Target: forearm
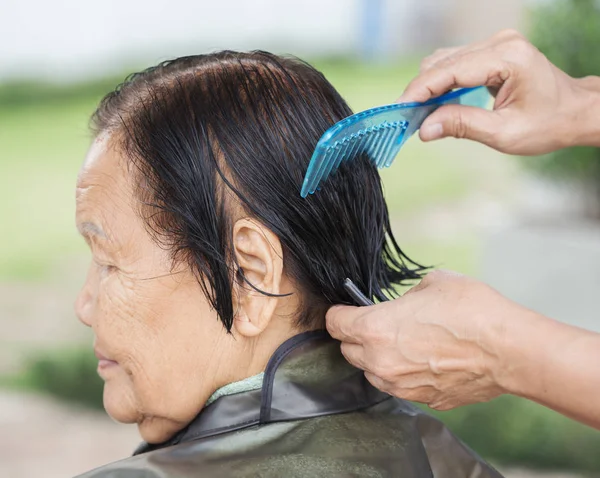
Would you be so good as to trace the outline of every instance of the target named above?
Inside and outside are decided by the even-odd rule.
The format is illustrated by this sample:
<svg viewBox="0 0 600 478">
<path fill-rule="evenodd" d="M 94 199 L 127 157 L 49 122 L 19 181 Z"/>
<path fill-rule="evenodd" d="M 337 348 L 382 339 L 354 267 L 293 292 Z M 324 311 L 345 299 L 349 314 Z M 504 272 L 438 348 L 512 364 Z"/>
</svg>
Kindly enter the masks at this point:
<svg viewBox="0 0 600 478">
<path fill-rule="evenodd" d="M 600 334 L 570 326 L 528 311 L 523 314 L 522 320 L 513 320 L 505 331 L 505 344 L 499 356 L 505 369 L 501 375 L 504 388 L 510 393 L 530 399 L 590 426 L 600 429 Z"/>
<path fill-rule="evenodd" d="M 578 98 L 576 108 L 575 120 L 573 123 L 573 130 L 570 144 L 574 146 L 579 145 L 600 147 L 600 77 L 594 76 L 587 77 L 575 80 L 578 86 Z"/>
</svg>

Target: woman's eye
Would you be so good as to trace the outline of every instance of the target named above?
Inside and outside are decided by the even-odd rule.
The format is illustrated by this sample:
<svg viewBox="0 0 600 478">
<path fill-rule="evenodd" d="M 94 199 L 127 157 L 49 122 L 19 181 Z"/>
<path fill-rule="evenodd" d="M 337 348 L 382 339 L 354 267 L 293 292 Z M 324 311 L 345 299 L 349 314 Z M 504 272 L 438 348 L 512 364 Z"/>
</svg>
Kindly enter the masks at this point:
<svg viewBox="0 0 600 478">
<path fill-rule="evenodd" d="M 115 272 L 119 269 L 117 267 L 111 264 L 105 263 L 96 260 L 94 261 L 100 270 L 104 273 L 110 273 Z"/>
</svg>

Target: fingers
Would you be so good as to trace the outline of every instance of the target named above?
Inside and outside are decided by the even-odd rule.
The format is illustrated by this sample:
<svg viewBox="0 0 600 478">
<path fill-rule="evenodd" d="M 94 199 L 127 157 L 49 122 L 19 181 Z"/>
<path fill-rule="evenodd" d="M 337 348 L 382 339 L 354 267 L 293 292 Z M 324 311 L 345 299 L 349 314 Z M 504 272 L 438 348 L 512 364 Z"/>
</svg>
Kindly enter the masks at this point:
<svg viewBox="0 0 600 478">
<path fill-rule="evenodd" d="M 365 372 L 365 378 L 376 388 L 387 393 L 391 394 L 389 390 L 389 384 L 385 381 L 376 375 L 370 372 L 366 371 Z"/>
<path fill-rule="evenodd" d="M 440 95 L 452 89 L 460 87 L 487 86 L 494 92 L 509 77 L 512 63 L 524 63 L 520 60 L 527 59 L 533 48 L 527 40 L 518 32 L 514 30 L 503 30 L 488 39 L 462 47 L 439 49 L 421 62 L 420 75 L 411 82 L 397 102 L 423 102 Z"/>
<path fill-rule="evenodd" d="M 412 388 L 404 387 L 400 384 L 394 384 L 385 380 L 370 372 L 366 371 L 365 376 L 370 383 L 377 389 L 401 399 L 427 404 L 439 401 L 441 396 L 440 392 L 435 387 L 428 385 L 417 386 Z"/>
<path fill-rule="evenodd" d="M 453 48 L 442 48 L 437 50 L 431 55 L 427 57 L 421 62 L 420 67 L 420 72 L 423 73 L 442 60 L 450 57 L 462 50 L 465 47 L 455 47 Z"/>
<path fill-rule="evenodd" d="M 412 287 L 404 293 L 403 297 L 406 297 L 408 295 L 413 294 L 422 290 L 426 288 L 431 284 L 434 279 L 434 277 L 438 271 L 432 271 L 425 276 L 418 284 Z"/>
<path fill-rule="evenodd" d="M 334 306 L 329 309 L 326 315 L 326 326 L 329 333 L 332 337 L 342 342 L 353 344 L 361 344 L 361 332 L 359 320 L 364 312 L 364 307 L 340 306 Z"/>
<path fill-rule="evenodd" d="M 430 141 L 446 137 L 464 138 L 476 141 L 498 149 L 504 149 L 504 137 L 505 123 L 498 112 L 460 105 L 448 105 L 440 108 L 430 115 L 420 128 L 419 135 L 423 141 Z"/>
<path fill-rule="evenodd" d="M 509 72 L 505 63 L 496 57 L 491 57 L 484 51 L 477 50 L 463 55 L 453 57 L 441 65 L 437 64 L 420 75 L 409 84 L 401 97 L 401 101 L 414 101 L 423 102 L 440 95 L 450 90 L 460 87 L 471 87 L 483 85 L 493 87 L 498 87 L 508 78 Z"/>
<path fill-rule="evenodd" d="M 429 285 L 427 281 L 426 280 L 428 276 L 425 276 L 418 284 L 412 287 L 407 291 L 405 292 L 403 296 L 404 298 L 411 294 L 413 294 L 420 291 L 424 289 Z"/>
<path fill-rule="evenodd" d="M 367 366 L 365 358 L 364 348 L 360 345 L 351 343 L 343 342 L 341 345 L 341 351 L 346 360 L 354 366 L 362 370 L 366 370 Z"/>
</svg>

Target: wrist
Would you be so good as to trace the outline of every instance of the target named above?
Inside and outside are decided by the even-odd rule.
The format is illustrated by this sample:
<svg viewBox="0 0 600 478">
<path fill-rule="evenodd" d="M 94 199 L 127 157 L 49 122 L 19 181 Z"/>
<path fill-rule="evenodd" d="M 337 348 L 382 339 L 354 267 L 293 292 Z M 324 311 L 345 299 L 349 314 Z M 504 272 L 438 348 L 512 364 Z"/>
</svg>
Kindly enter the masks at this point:
<svg viewBox="0 0 600 478">
<path fill-rule="evenodd" d="M 575 79 L 575 111 L 573 125 L 573 132 L 569 146 L 589 146 L 600 147 L 600 77 L 592 76 Z"/>
<path fill-rule="evenodd" d="M 534 399 L 545 386 L 545 371 L 552 361 L 552 355 L 557 351 L 559 346 L 556 342 L 557 332 L 554 330 L 558 323 L 541 315 L 527 309 L 520 307 L 504 320 L 503 335 L 497 351 L 497 369 L 495 375 L 495 380 L 504 393 Z"/>
</svg>

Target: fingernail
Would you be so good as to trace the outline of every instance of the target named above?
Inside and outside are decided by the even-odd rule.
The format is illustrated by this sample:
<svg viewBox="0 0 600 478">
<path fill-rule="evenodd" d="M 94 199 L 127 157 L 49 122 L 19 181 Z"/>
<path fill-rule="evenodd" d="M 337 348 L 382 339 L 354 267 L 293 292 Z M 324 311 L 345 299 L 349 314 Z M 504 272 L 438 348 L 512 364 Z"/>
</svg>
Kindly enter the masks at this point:
<svg viewBox="0 0 600 478">
<path fill-rule="evenodd" d="M 441 138 L 443 134 L 443 129 L 442 124 L 438 123 L 429 125 L 421 129 L 421 139 L 425 141 L 433 140 Z"/>
</svg>

